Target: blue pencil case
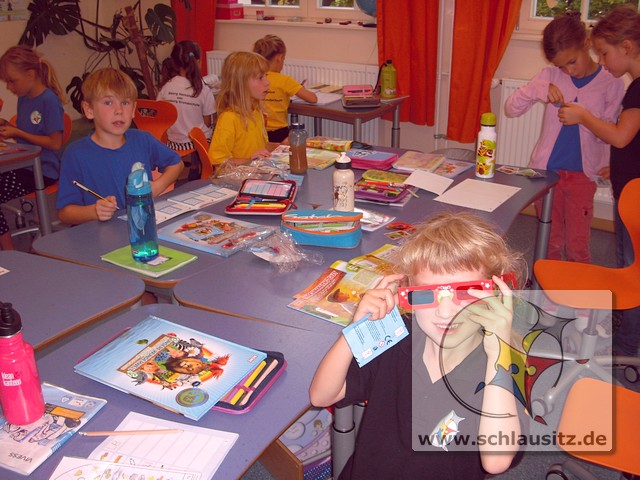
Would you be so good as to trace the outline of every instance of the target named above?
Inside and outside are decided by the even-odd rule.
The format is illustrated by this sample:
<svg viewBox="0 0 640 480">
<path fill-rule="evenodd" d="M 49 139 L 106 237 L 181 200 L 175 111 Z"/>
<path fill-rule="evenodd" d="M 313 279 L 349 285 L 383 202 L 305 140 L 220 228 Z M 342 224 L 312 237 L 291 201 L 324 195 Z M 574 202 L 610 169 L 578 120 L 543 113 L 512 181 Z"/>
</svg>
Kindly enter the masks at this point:
<svg viewBox="0 0 640 480">
<path fill-rule="evenodd" d="M 330 210 L 298 210 L 294 212 L 287 212 L 282 215 L 281 230 L 289 232 L 297 244 L 304 245 L 343 248 L 354 248 L 360 243 L 362 236 L 361 222 L 362 213 L 350 212 L 342 212 Z"/>
</svg>

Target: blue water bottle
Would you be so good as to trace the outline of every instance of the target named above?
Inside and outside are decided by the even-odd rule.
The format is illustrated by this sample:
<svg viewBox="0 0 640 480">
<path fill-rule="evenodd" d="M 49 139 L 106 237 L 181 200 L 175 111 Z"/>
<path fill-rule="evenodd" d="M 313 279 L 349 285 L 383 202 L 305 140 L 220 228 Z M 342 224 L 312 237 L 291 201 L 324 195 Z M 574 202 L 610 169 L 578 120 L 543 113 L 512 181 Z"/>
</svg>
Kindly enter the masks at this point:
<svg viewBox="0 0 640 480">
<path fill-rule="evenodd" d="M 156 258 L 159 251 L 154 207 L 151 186 L 147 173 L 142 163 L 137 162 L 133 165 L 127 181 L 126 192 L 127 211 L 131 249 L 134 260 L 141 262 L 147 262 Z"/>
</svg>

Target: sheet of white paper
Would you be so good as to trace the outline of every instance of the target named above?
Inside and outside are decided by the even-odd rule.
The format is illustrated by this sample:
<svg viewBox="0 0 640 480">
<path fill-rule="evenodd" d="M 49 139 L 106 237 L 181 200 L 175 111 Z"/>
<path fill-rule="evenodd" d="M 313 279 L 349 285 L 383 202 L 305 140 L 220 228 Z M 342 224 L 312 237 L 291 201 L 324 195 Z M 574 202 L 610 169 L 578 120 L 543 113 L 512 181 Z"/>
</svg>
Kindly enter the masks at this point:
<svg viewBox="0 0 640 480">
<path fill-rule="evenodd" d="M 134 412 L 130 412 L 115 430 L 180 429 L 184 431 L 178 434 L 156 435 L 116 436 L 107 437 L 91 454 L 89 458 L 99 460 L 183 471 L 187 470 L 199 472 L 205 480 L 212 478 L 224 458 L 238 438 L 239 434 L 194 426 L 152 417 Z"/>
<path fill-rule="evenodd" d="M 335 102 L 341 99 L 342 95 L 339 93 L 332 93 L 320 92 L 315 90 L 311 90 L 316 94 L 318 100 L 316 105 L 324 105 Z M 291 100 L 291 101 L 295 103 L 299 103 L 314 104 L 305 101 L 294 95 Z"/>
<path fill-rule="evenodd" d="M 520 188 L 501 184 L 471 179 L 466 179 L 434 199 L 437 201 L 445 203 L 489 212 L 493 211 L 512 196 L 520 190 Z"/>
<path fill-rule="evenodd" d="M 441 195 L 453 183 L 453 179 L 448 178 L 428 172 L 424 170 L 416 170 L 403 182 L 405 183 L 419 188 L 428 191 Z"/>
</svg>

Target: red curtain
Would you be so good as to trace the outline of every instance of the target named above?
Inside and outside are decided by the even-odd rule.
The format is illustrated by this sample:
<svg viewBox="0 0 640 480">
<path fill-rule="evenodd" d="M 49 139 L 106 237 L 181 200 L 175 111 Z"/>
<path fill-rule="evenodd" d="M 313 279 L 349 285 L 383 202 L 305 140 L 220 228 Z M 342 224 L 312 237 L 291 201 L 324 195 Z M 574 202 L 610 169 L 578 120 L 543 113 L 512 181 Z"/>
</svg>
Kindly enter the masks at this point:
<svg viewBox="0 0 640 480">
<path fill-rule="evenodd" d="M 185 7 L 184 1 L 175 0 L 171 0 L 171 6 L 176 14 L 176 41 L 191 40 L 198 43 L 203 54 L 201 71 L 204 76 L 207 72 L 206 52 L 213 49 L 213 44 L 216 8 L 216 0 L 189 0 L 190 10 Z"/>
<path fill-rule="evenodd" d="M 409 98 L 405 100 L 401 109 L 401 121 L 409 121 L 418 125 L 434 125 L 436 80 L 439 0 L 413 0 L 403 1 L 400 7 L 396 1 L 377 0 L 377 25 L 379 65 L 383 64 L 385 60 L 391 59 L 397 71 L 397 85 L 399 95 L 409 95 Z"/>
<path fill-rule="evenodd" d="M 493 0 L 489 1 L 467 0 L 456 0 L 453 36 L 451 78 L 447 135 L 448 139 L 464 143 L 474 143 L 479 127 L 481 113 L 490 111 L 490 87 L 492 79 L 505 51 L 518 19 L 522 0 Z"/>
</svg>

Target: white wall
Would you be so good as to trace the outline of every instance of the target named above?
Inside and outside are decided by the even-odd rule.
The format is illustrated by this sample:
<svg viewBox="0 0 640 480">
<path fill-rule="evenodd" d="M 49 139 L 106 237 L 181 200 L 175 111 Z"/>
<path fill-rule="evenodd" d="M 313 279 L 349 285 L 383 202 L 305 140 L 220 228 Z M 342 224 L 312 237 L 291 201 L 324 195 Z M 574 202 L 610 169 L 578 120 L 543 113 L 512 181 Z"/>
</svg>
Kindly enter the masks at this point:
<svg viewBox="0 0 640 480">
<path fill-rule="evenodd" d="M 49 35 L 38 50 L 54 67 L 62 87 L 64 90 L 74 76 L 79 76 L 85 71 L 85 64 L 93 52 L 85 47 L 80 36 L 74 33 L 62 36 Z M 10 47 L 17 44 L 26 26 L 26 21 L 12 21 L 10 22 L 0 22 L 0 28 L 2 32 L 0 36 L 0 52 L 3 53 Z M 101 8 L 99 15 L 100 23 L 109 25 L 114 14 L 117 10 L 135 4 L 134 0 L 110 0 L 106 2 L 100 2 Z M 0 82 L 0 97 L 5 101 L 0 115 L 4 118 L 9 118 L 16 113 L 17 98 L 7 90 L 5 82 Z M 80 5 L 83 17 L 91 20 L 95 19 L 96 2 L 89 0 L 81 0 Z M 170 4 L 170 0 L 142 0 L 142 6 L 143 16 L 147 9 L 158 3 Z M 65 111 L 75 118 L 81 117 L 73 108 L 69 102 L 65 107 Z M 171 51 L 164 48 L 160 53 L 162 59 Z M 93 34 L 90 28 L 86 33 Z"/>
</svg>

